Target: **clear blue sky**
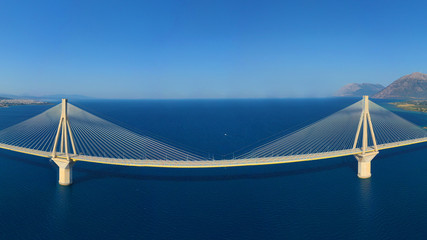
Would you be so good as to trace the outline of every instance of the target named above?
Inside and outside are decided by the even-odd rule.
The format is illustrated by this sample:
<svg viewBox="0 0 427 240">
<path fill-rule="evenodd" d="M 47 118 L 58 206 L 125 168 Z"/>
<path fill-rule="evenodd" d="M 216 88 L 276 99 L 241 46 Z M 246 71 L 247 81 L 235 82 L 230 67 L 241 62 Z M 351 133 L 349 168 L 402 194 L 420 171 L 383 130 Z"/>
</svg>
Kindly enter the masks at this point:
<svg viewBox="0 0 427 240">
<path fill-rule="evenodd" d="M 2 1 L 0 3 L 0 93 L 41 95 L 61 93 L 113 98 L 209 98 L 250 97 L 287 97 L 328 96 L 343 85 L 353 82 L 369 82 L 387 85 L 399 77 L 416 71 L 427 73 L 427 1 L 344 1 L 237 1 L 229 0 L 221 1 L 187 0 L 123 1 L 56 0 L 50 1 Z"/>
</svg>

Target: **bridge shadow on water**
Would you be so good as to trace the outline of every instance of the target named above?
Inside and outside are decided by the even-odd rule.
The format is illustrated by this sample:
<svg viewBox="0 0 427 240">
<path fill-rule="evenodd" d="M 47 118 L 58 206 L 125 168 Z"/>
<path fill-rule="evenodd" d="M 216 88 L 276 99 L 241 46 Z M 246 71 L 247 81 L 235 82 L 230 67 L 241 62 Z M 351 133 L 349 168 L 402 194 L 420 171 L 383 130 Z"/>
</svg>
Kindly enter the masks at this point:
<svg viewBox="0 0 427 240">
<path fill-rule="evenodd" d="M 83 162 L 77 162 L 73 169 L 74 174 L 73 184 L 78 184 L 94 180 L 110 178 L 118 178 L 134 180 L 176 181 L 221 181 L 251 179 L 263 179 L 292 176 L 324 172 L 339 169 L 347 168 L 357 175 L 357 162 L 352 155 L 333 159 L 326 159 L 322 161 L 314 161 L 286 164 L 282 164 L 262 166 L 223 168 L 207 169 L 175 169 L 161 168 L 139 167 L 133 167 L 105 165 Z M 7 151 L 1 151 L 1 154 L 11 160 L 20 162 L 29 165 L 40 168 L 50 169 L 57 174 L 58 169 L 54 163 L 41 157 L 35 157 Z M 397 157 L 408 154 L 415 151 L 419 151 L 427 148 L 427 143 L 398 149 L 382 150 L 373 161 L 375 162 L 387 160 L 391 157 Z"/>
</svg>

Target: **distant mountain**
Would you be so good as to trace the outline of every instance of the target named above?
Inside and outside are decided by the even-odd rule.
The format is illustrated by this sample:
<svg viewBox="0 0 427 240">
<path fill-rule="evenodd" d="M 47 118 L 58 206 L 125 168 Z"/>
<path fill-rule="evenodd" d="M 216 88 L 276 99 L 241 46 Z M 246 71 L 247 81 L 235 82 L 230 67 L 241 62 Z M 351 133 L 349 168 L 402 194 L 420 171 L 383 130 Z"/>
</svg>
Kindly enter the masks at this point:
<svg viewBox="0 0 427 240">
<path fill-rule="evenodd" d="M 372 95 L 377 93 L 385 88 L 384 86 L 380 84 L 362 83 L 352 83 L 346 85 L 340 89 L 335 93 L 335 96 L 342 97 L 361 97 L 364 95 Z"/>
<path fill-rule="evenodd" d="M 427 99 L 427 75 L 419 72 L 415 72 L 404 76 L 398 79 L 391 84 L 383 90 L 371 97 L 375 98 L 388 99 L 392 98 L 405 99 Z"/>
</svg>

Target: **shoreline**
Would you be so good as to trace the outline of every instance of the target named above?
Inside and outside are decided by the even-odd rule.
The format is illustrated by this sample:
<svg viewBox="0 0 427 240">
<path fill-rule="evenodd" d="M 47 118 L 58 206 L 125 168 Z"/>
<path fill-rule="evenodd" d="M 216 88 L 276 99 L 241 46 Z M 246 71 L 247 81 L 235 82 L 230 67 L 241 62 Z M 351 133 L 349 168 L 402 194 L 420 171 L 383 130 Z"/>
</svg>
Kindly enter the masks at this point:
<svg viewBox="0 0 427 240">
<path fill-rule="evenodd" d="M 390 102 L 388 103 L 400 109 L 405 111 L 423 113 L 427 113 L 427 100 L 409 100 L 411 101 L 394 102 Z M 423 129 L 427 130 L 427 126 L 424 126 Z"/>
<path fill-rule="evenodd" d="M 409 100 L 411 101 L 393 102 L 388 103 L 400 109 L 402 109 L 408 111 L 416 112 L 427 113 L 427 100 Z"/>
<path fill-rule="evenodd" d="M 13 106 L 32 105 L 49 105 L 52 103 L 38 101 L 34 100 L 22 99 L 0 99 L 0 108 L 5 108 Z"/>
</svg>

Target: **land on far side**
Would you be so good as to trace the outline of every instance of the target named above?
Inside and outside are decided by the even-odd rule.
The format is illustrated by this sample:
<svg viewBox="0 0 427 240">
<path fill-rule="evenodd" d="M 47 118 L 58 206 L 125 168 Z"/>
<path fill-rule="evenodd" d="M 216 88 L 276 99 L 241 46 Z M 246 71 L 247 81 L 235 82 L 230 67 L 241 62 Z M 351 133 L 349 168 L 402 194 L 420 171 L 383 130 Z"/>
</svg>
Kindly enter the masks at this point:
<svg viewBox="0 0 427 240">
<path fill-rule="evenodd" d="M 0 97 L 0 107 L 6 107 L 20 105 L 47 105 L 51 104 L 51 103 L 34 100 L 28 99 L 16 99 L 4 98 Z"/>
<path fill-rule="evenodd" d="M 394 105 L 399 108 L 410 111 L 414 111 L 423 112 L 427 113 L 427 100 L 409 100 L 411 101 L 395 102 L 391 102 L 390 104 Z"/>
</svg>

